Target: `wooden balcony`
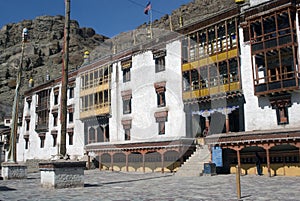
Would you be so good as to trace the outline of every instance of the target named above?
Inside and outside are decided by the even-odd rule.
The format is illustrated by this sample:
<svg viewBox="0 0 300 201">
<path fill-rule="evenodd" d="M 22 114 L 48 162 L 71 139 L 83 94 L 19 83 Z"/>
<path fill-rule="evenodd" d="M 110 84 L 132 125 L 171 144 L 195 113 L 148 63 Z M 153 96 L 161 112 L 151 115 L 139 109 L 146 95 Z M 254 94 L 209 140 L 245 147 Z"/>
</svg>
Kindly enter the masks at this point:
<svg viewBox="0 0 300 201">
<path fill-rule="evenodd" d="M 207 96 L 214 95 L 220 93 L 228 92 L 232 91 L 236 91 L 240 90 L 240 82 L 233 82 L 231 83 L 225 84 L 211 87 L 207 88 L 204 88 L 196 90 L 189 91 L 183 92 L 183 99 L 185 100 L 198 98 Z"/>
<path fill-rule="evenodd" d="M 84 119 L 90 117 L 96 116 L 100 116 L 105 115 L 110 113 L 110 105 L 109 103 L 106 103 L 97 105 L 87 108 L 83 108 L 80 113 L 80 119 Z"/>
<path fill-rule="evenodd" d="M 81 88 L 80 95 L 81 97 L 84 96 L 98 92 L 103 91 L 109 89 L 109 83 L 107 82 L 101 85 L 96 85 L 90 88 L 82 89 Z"/>
</svg>

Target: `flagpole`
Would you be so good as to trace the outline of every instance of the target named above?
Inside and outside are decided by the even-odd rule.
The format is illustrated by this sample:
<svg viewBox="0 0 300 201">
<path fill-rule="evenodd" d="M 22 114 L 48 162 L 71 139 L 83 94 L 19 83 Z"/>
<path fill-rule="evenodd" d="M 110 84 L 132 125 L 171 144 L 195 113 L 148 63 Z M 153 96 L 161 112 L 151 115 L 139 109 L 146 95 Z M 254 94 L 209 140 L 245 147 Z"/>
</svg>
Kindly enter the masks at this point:
<svg viewBox="0 0 300 201">
<path fill-rule="evenodd" d="M 150 20 L 150 38 L 152 39 L 153 38 L 152 27 L 152 4 L 150 10 L 150 16 L 149 14 Z"/>
</svg>

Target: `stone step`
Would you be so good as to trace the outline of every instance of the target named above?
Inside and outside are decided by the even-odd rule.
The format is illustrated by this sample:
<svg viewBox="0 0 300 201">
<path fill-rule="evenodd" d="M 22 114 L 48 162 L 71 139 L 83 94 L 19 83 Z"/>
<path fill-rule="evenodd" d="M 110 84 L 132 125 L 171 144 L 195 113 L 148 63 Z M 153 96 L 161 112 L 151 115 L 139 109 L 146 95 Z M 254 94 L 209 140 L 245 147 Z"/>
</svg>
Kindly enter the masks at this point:
<svg viewBox="0 0 300 201">
<path fill-rule="evenodd" d="M 204 166 L 204 163 L 209 161 L 210 159 L 210 152 L 208 148 L 208 146 L 204 145 L 202 146 L 197 146 L 196 150 L 195 151 L 182 165 L 177 171 L 175 174 L 177 176 L 183 176 L 188 177 L 198 176 L 202 175 Z"/>
</svg>

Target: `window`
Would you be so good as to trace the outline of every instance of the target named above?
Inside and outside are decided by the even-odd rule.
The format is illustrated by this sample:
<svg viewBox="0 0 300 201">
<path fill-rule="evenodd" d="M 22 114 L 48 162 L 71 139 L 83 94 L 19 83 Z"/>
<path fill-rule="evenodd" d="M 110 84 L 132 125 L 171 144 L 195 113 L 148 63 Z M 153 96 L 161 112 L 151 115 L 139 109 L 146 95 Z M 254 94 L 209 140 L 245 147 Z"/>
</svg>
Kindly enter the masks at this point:
<svg viewBox="0 0 300 201">
<path fill-rule="evenodd" d="M 155 61 L 155 72 L 157 73 L 165 70 L 165 61 L 166 51 L 164 50 L 157 50 L 159 51 L 154 51 L 153 54 L 153 58 Z"/>
<path fill-rule="evenodd" d="M 52 129 L 51 134 L 53 138 L 53 146 L 54 148 L 57 144 L 57 130 L 53 130 Z"/>
<path fill-rule="evenodd" d="M 98 142 L 96 140 L 96 136 L 95 129 L 92 127 L 89 129 L 88 138 L 89 136 L 88 141 L 89 145 L 91 143 Z"/>
<path fill-rule="evenodd" d="M 132 62 L 131 58 L 129 59 L 128 59 L 124 61 L 121 62 L 121 66 L 123 73 L 123 83 L 127 82 L 131 80 L 131 75 L 130 70 L 132 66 Z"/>
<path fill-rule="evenodd" d="M 127 91 L 122 91 L 121 94 L 123 102 L 123 114 L 130 114 L 131 112 L 131 102 L 132 94 L 132 90 L 125 90 Z"/>
<path fill-rule="evenodd" d="M 292 106 L 291 105 L 291 95 L 287 94 L 286 95 L 270 97 L 270 103 L 273 109 L 276 109 L 277 123 L 278 125 L 289 124 L 288 111 L 288 107 Z"/>
<path fill-rule="evenodd" d="M 130 114 L 131 112 L 131 99 L 127 100 L 123 100 L 123 114 Z"/>
<path fill-rule="evenodd" d="M 125 129 L 125 140 L 130 140 L 130 129 Z"/>
<path fill-rule="evenodd" d="M 157 105 L 158 107 L 162 107 L 166 106 L 165 93 L 165 91 L 157 93 Z"/>
<path fill-rule="evenodd" d="M 56 127 L 57 125 L 58 118 L 58 114 L 57 113 L 53 113 L 53 126 Z"/>
<path fill-rule="evenodd" d="M 160 72 L 165 70 L 165 57 L 162 57 L 155 59 L 155 72 L 157 72 L 155 73 Z"/>
<path fill-rule="evenodd" d="M 69 90 L 69 99 L 75 98 L 74 97 L 74 87 L 70 87 Z"/>
<path fill-rule="evenodd" d="M 30 120 L 26 120 L 26 131 L 29 131 L 30 127 Z"/>
<path fill-rule="evenodd" d="M 25 149 L 28 149 L 29 145 L 28 147 L 29 143 L 29 138 L 25 138 Z"/>
<path fill-rule="evenodd" d="M 40 140 L 40 148 L 44 148 L 45 144 L 45 133 L 41 133 L 39 134 Z"/>
<path fill-rule="evenodd" d="M 69 145 L 73 145 L 73 130 L 72 132 L 68 132 L 68 139 Z"/>
<path fill-rule="evenodd" d="M 280 107 L 276 109 L 277 119 L 278 126 L 279 125 L 288 124 L 288 108 L 286 107 Z"/>
<path fill-rule="evenodd" d="M 130 128 L 131 130 L 132 120 L 130 119 L 125 119 L 121 121 L 122 126 L 123 124 L 124 132 L 124 137 L 125 141 L 130 140 L 131 140 L 131 132 Z"/>
<path fill-rule="evenodd" d="M 158 107 L 162 107 L 166 106 L 165 90 L 166 81 L 165 83 L 165 81 L 163 82 L 155 83 L 154 85 L 156 93 L 157 93 L 157 105 Z"/>
<path fill-rule="evenodd" d="M 29 111 L 31 107 L 32 97 L 27 97 L 26 100 L 28 108 Z"/>
<path fill-rule="evenodd" d="M 130 81 L 130 76 L 131 78 L 130 73 L 130 68 L 126 68 L 128 69 L 123 69 L 123 81 L 124 83 Z"/>
<path fill-rule="evenodd" d="M 69 123 L 73 123 L 73 112 L 69 112 Z"/>
<path fill-rule="evenodd" d="M 156 121 L 158 124 L 158 135 L 164 135 L 166 134 L 166 130 L 165 128 L 167 120 L 168 115 L 168 111 L 159 111 L 161 112 L 156 112 L 154 115 L 156 119 Z"/>
<path fill-rule="evenodd" d="M 54 105 L 58 105 L 59 97 L 59 88 L 55 88 L 54 91 Z"/>
<path fill-rule="evenodd" d="M 48 130 L 49 117 L 50 103 L 50 90 L 45 90 L 37 93 L 38 97 L 37 99 L 38 105 L 37 103 L 36 111 L 38 118 L 37 122 L 36 123 L 36 132 L 47 132 Z"/>
<path fill-rule="evenodd" d="M 159 131 L 159 135 L 164 135 L 165 133 L 165 123 L 163 120 L 162 122 L 158 122 L 159 129 L 158 127 Z"/>
</svg>

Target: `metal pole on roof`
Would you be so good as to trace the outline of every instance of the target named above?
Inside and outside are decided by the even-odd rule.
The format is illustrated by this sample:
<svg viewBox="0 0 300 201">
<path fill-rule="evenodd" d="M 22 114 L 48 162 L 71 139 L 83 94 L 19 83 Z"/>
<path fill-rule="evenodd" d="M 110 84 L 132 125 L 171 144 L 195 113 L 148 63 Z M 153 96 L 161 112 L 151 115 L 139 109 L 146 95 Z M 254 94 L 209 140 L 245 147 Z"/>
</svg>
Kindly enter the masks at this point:
<svg viewBox="0 0 300 201">
<path fill-rule="evenodd" d="M 67 98 L 68 78 L 68 74 L 69 54 L 69 42 L 70 22 L 70 0 L 65 0 L 65 18 L 64 35 L 64 39 L 63 58 L 61 88 L 61 129 L 60 150 L 60 156 L 62 157 L 66 157 L 67 150 L 66 149 L 66 143 L 67 123 Z"/>
<path fill-rule="evenodd" d="M 24 51 L 25 43 L 27 42 L 28 38 L 28 29 L 24 27 L 22 34 L 22 36 L 21 57 L 17 75 L 16 86 L 12 112 L 11 131 L 9 145 L 7 162 L 17 163 L 16 144 L 17 139 L 18 123 L 18 109 L 20 96 L 19 94 L 21 82 L 22 72 L 23 68 L 22 64 L 23 64 Z"/>
</svg>

